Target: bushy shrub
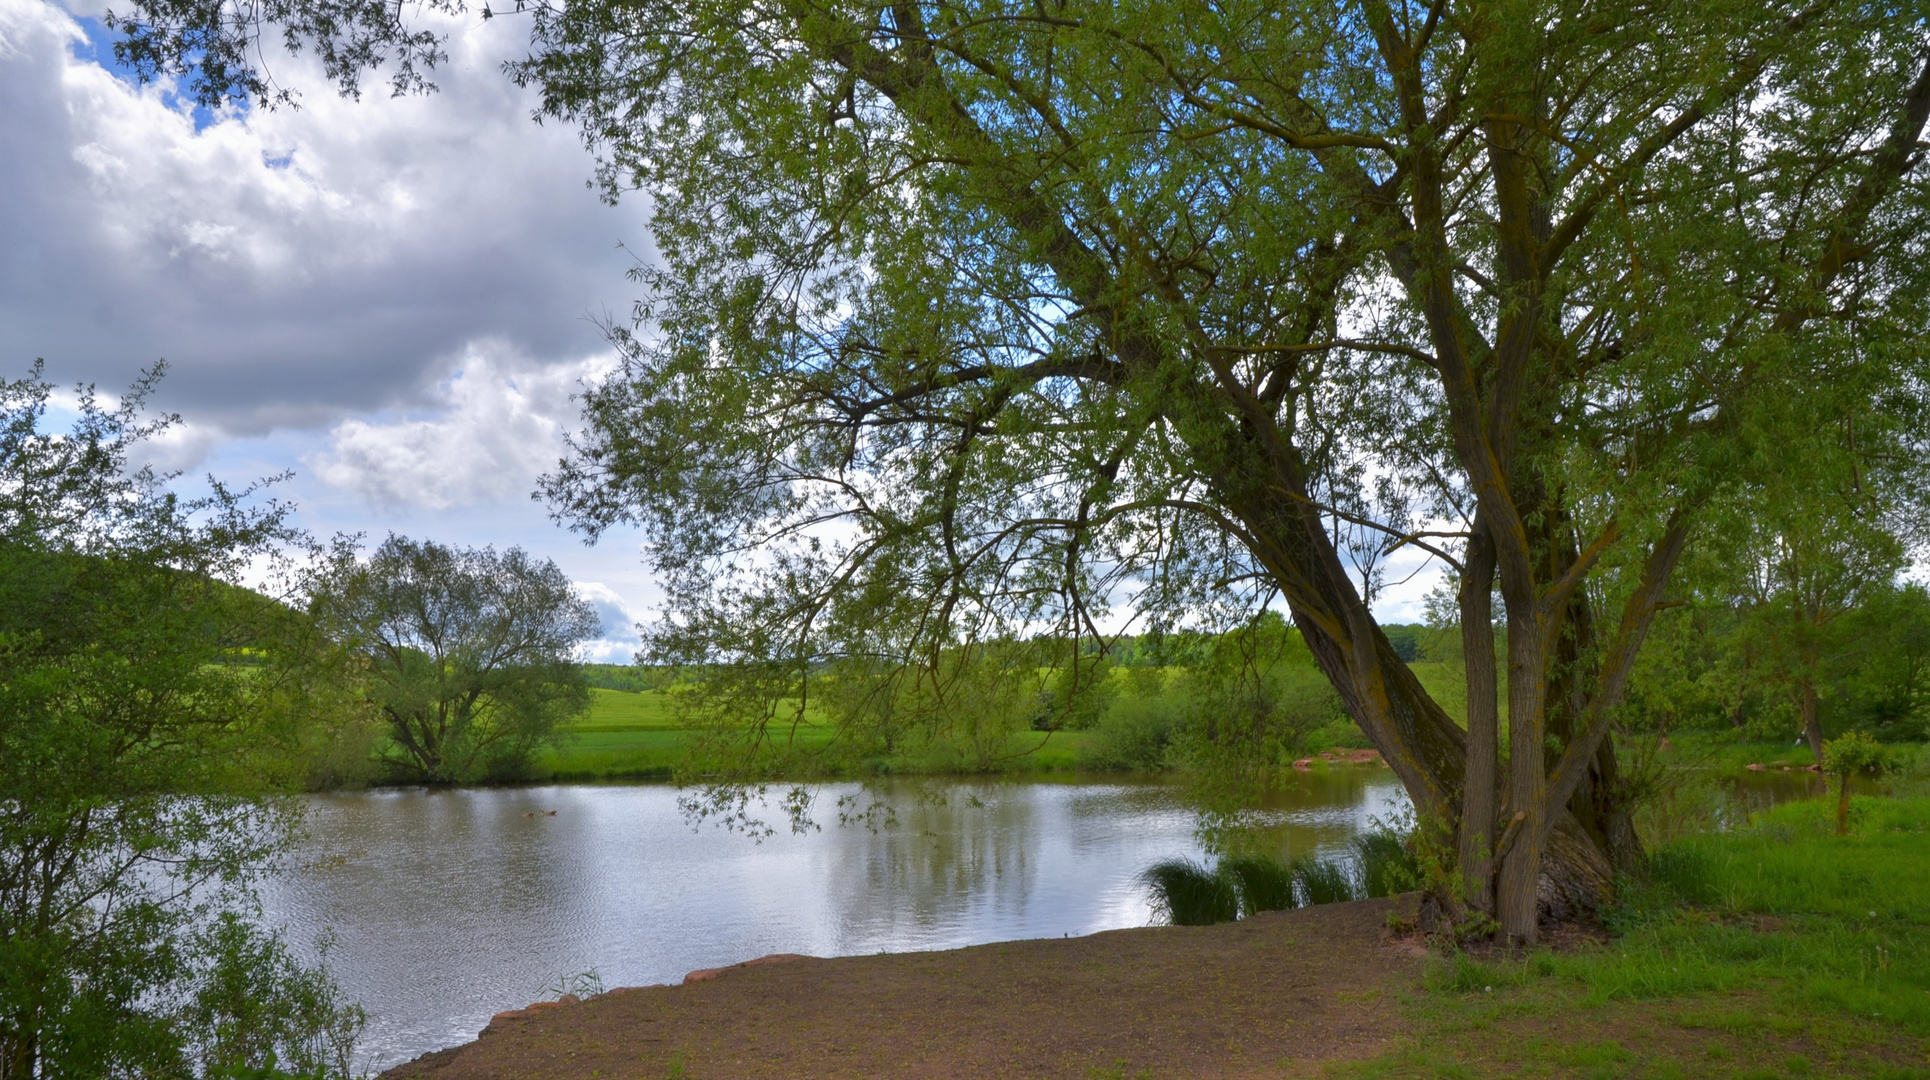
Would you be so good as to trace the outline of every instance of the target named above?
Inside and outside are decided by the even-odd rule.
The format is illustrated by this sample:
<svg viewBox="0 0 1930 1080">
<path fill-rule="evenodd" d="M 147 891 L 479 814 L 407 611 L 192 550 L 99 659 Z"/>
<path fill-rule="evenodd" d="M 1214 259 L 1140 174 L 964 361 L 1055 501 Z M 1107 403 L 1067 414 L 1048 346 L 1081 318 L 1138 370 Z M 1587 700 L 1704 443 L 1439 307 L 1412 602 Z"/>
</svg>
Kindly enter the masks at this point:
<svg viewBox="0 0 1930 1080">
<path fill-rule="evenodd" d="M 52 391 L 37 366 L 25 380 L 0 380 L 0 1077 L 189 1077 L 293 1068 L 312 1076 L 343 1074 L 361 1017 L 320 970 L 299 965 L 276 935 L 259 929 L 257 884 L 296 840 L 301 806 L 276 794 L 301 780 L 303 751 L 355 688 L 338 680 L 350 665 L 291 606 L 238 585 L 299 540 L 280 505 L 250 502 L 252 488 L 183 499 L 167 487 L 170 477 L 131 464 L 139 445 L 168 427 L 141 414 L 158 372 L 138 382 L 111 411 L 83 387 L 75 423 L 65 435 L 41 429 Z"/>
<path fill-rule="evenodd" d="M 1166 697 L 1141 697 L 1126 695 L 1114 701 L 1092 729 L 1092 740 L 1082 749 L 1082 764 L 1088 768 L 1104 770 L 1150 770 L 1164 768 L 1168 763 L 1168 754 L 1179 720 L 1179 710 L 1176 702 Z"/>
</svg>

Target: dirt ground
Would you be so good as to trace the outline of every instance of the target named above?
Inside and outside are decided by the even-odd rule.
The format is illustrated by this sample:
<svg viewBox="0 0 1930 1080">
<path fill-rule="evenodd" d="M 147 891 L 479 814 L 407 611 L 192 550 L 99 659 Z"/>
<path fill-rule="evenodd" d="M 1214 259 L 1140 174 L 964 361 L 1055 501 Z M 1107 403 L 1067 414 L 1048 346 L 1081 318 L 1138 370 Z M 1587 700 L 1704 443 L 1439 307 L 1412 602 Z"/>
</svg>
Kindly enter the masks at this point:
<svg viewBox="0 0 1930 1080">
<path fill-rule="evenodd" d="M 476 1042 L 425 1056 L 384 1074 L 386 1080 L 556 1080 L 578 1078 L 725 1080 L 888 1077 L 893 1080 L 1210 1078 L 1291 1077 L 1316 1072 L 1321 1061 L 1370 1057 L 1406 1030 L 1393 991 L 1411 984 L 1420 964 L 1413 947 L 1388 937 L 1388 916 L 1401 901 L 1371 900 L 1272 914 L 1210 928 L 1161 927 L 1113 931 L 1080 938 L 1019 941 L 947 951 L 823 959 L 808 958 L 723 969 L 717 976 L 685 985 L 624 989 L 579 1003 L 496 1019 Z"/>
</svg>

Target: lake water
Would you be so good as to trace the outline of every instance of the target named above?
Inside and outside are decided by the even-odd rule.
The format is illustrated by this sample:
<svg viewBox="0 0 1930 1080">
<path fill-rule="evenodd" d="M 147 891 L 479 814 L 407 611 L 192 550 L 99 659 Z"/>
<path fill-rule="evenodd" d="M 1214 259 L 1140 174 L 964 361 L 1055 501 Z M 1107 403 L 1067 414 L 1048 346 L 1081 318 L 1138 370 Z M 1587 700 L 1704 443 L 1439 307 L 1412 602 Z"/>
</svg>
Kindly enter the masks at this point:
<svg viewBox="0 0 1930 1080">
<path fill-rule="evenodd" d="M 295 865 L 264 892 L 269 917 L 301 948 L 330 931 L 329 969 L 370 1015 L 362 1052 L 377 1070 L 475 1037 L 492 1014 L 555 995 L 556 979 L 594 971 L 605 987 L 676 982 L 687 972 L 780 952 L 827 956 L 934 949 L 1146 925 L 1152 917 L 1137 874 L 1159 858 L 1198 854 L 1194 816 L 1170 785 L 945 782 L 871 787 L 828 785 L 814 790 L 821 829 L 794 836 L 775 810 L 766 815 L 779 831 L 761 840 L 685 819 L 674 787 L 658 785 L 382 792 L 313 796 L 308 841 Z M 1402 814 L 1407 799 L 1388 769 L 1303 774 L 1264 808 L 1284 851 L 1337 853 L 1374 820 Z M 874 829 L 836 823 L 838 798 L 883 799 L 897 820 Z"/>
</svg>

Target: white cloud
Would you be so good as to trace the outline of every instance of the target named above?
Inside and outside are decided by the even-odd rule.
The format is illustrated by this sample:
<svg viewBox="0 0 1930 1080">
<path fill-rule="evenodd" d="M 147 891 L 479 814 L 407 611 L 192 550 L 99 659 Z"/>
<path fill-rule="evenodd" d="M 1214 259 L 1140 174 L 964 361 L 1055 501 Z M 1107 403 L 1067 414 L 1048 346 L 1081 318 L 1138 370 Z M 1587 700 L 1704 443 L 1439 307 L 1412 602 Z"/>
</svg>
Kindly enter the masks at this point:
<svg viewBox="0 0 1930 1080">
<path fill-rule="evenodd" d="M 56 384 L 95 383 L 107 402 L 158 357 L 171 367 L 153 404 L 185 419 L 141 458 L 165 470 L 210 471 L 237 485 L 300 465 L 274 493 L 299 505 L 296 522 L 318 534 L 400 532 L 457 544 L 521 545 L 586 580 L 607 635 L 585 649 L 590 658 L 625 662 L 636 646 L 633 623 L 658 592 L 635 547 L 614 536 L 589 549 L 559 530 L 526 495 L 560 453 L 559 431 L 577 422 L 570 396 L 607 346 L 594 320 L 630 310 L 632 249 L 648 257 L 647 204 L 638 198 L 611 209 L 584 186 L 594 167 L 570 125 L 533 125 L 534 95 L 507 82 L 500 62 L 522 55 L 528 24 L 517 19 L 447 19 L 449 62 L 436 72 L 439 94 L 392 100 L 375 84 L 361 102 L 339 99 L 309 59 L 271 56 L 278 79 L 305 92 L 300 110 L 194 113 L 164 86 L 135 87 L 112 63 L 97 20 L 103 0 L 0 0 L 0 313 L 0 377 L 18 377 L 40 355 Z M 60 394 L 48 421 L 64 425 L 78 402 Z"/>
<path fill-rule="evenodd" d="M 439 386 L 443 407 L 430 416 L 345 420 L 330 432 L 328 450 L 303 459 L 324 483 L 360 496 L 375 507 L 407 506 L 440 510 L 528 494 L 541 472 L 553 466 L 562 452 L 561 436 L 575 417 L 572 393 L 608 366 L 608 360 L 590 359 L 567 365 L 516 364 L 513 352 L 497 342 L 469 347 L 453 373 Z"/>
<path fill-rule="evenodd" d="M 136 445 L 132 461 L 136 466 L 149 465 L 162 472 L 190 472 L 202 464 L 228 436 L 219 427 L 182 422 L 170 426 L 158 435 Z"/>
<path fill-rule="evenodd" d="M 526 27 L 517 20 L 448 19 L 450 62 L 436 74 L 442 93 L 392 100 L 375 87 L 360 102 L 339 98 L 309 60 L 276 57 L 276 76 L 306 91 L 301 108 L 195 115 L 163 85 L 137 87 L 96 60 L 104 44 L 61 8 L 43 0 L 0 0 L 0 94 L 9 116 L 0 129 L 0 234 L 9 238 L 0 265 L 0 365 L 17 369 L 44 355 L 56 380 L 124 385 L 138 367 L 164 355 L 173 365 L 160 399 L 195 421 L 243 437 L 283 427 L 319 428 L 374 410 L 430 404 L 441 362 L 480 342 L 499 341 L 533 364 L 572 364 L 601 344 L 590 317 L 627 309 L 632 293 L 620 241 L 648 251 L 642 200 L 612 210 L 583 186 L 593 166 L 570 126 L 531 124 L 532 95 L 509 84 L 499 63 L 519 54 Z"/>
<path fill-rule="evenodd" d="M 636 627 L 642 617 L 618 591 L 601 582 L 587 581 L 575 583 L 576 593 L 595 608 L 602 623 L 602 636 L 597 640 L 585 643 L 581 650 L 582 658 L 588 662 L 629 664 L 641 642 Z"/>
</svg>

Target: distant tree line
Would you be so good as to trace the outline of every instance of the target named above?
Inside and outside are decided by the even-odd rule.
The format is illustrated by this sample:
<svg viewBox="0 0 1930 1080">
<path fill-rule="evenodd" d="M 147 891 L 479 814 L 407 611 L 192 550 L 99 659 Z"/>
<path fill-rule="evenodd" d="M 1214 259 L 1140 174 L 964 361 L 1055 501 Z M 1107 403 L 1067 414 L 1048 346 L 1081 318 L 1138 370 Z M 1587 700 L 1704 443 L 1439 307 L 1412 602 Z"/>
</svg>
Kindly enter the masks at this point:
<svg viewBox="0 0 1930 1080">
<path fill-rule="evenodd" d="M 1790 619 L 1788 610 L 1752 597 L 1710 597 L 1667 614 L 1633 679 L 1630 706 L 1642 721 L 1657 731 L 1732 729 L 1755 740 L 1804 738 L 1819 757 L 1823 740 L 1857 730 L 1887 741 L 1930 739 L 1930 594 L 1920 585 L 1891 583 L 1875 587 L 1823 623 L 1805 625 Z"/>
<path fill-rule="evenodd" d="M 1209 650 L 1219 634 L 1205 631 L 1176 631 L 1156 634 L 1121 635 L 1102 646 L 1095 644 L 1089 651 L 1104 652 L 1116 667 L 1129 667 L 1172 665 L 1186 665 Z M 1405 624 L 1389 622 L 1380 624 L 1394 651 L 1403 661 L 1412 662 L 1444 658 L 1429 653 L 1440 650 L 1441 629 L 1422 623 Z"/>
<path fill-rule="evenodd" d="M 679 678 L 676 669 L 642 664 L 631 665 L 599 663 L 581 665 L 587 686 L 602 689 L 633 693 L 653 691 L 672 684 Z"/>
</svg>

